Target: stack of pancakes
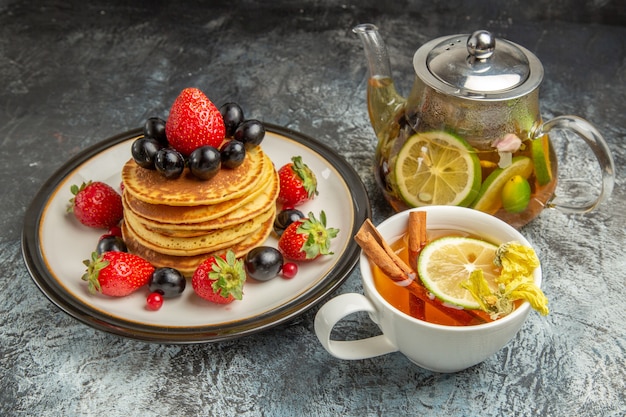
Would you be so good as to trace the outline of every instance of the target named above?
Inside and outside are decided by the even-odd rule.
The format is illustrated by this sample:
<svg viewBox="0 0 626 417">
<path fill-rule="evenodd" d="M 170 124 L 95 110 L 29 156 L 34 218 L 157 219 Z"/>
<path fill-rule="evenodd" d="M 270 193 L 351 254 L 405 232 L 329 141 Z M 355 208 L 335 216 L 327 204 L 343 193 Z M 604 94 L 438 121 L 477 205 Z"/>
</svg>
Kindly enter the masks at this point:
<svg viewBox="0 0 626 417">
<path fill-rule="evenodd" d="M 235 169 L 221 168 L 217 175 L 209 180 L 200 180 L 193 176 L 187 168 L 179 179 L 167 179 L 155 171 L 142 168 L 131 159 L 125 165 L 122 171 L 124 218 L 122 229 L 123 237 L 130 252 L 140 255 L 157 267 L 171 267 L 177 269 L 186 276 L 191 276 L 199 264 L 209 256 L 224 253 L 229 249 L 234 251 L 237 257 L 245 256 L 249 250 L 263 243 L 271 233 L 276 212 L 276 200 L 279 190 L 279 181 L 273 163 L 259 146 L 247 152 L 244 162 Z"/>
</svg>

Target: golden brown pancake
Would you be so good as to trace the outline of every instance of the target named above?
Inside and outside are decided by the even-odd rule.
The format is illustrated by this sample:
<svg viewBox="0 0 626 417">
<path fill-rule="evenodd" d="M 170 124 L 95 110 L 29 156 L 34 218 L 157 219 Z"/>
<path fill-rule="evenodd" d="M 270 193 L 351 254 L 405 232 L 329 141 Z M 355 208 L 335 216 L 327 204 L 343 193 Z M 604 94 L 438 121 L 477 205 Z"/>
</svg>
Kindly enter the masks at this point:
<svg viewBox="0 0 626 417">
<path fill-rule="evenodd" d="M 136 214 L 147 220 L 151 220 L 158 223 L 184 224 L 203 223 L 224 216 L 230 212 L 235 210 L 254 200 L 260 195 L 265 192 L 270 185 L 276 175 L 275 171 L 270 163 L 264 171 L 257 187 L 254 187 L 248 194 L 219 203 L 208 205 L 186 206 L 170 206 L 163 204 L 150 204 L 137 199 L 129 192 L 124 192 L 123 196 L 125 208 L 131 210 Z"/>
<path fill-rule="evenodd" d="M 136 240 L 144 246 L 164 254 L 179 256 L 195 255 L 219 250 L 239 241 L 249 234 L 260 227 L 260 225 L 271 219 L 273 221 L 277 208 L 273 205 L 266 211 L 251 219 L 244 222 L 228 228 L 214 230 L 199 236 L 180 237 L 161 234 L 148 229 L 140 223 L 133 213 L 129 212 L 124 214 L 124 219 Z"/>
<path fill-rule="evenodd" d="M 146 226 L 156 230 L 189 230 L 193 229 L 208 230 L 231 225 L 243 221 L 245 217 L 264 210 L 270 202 L 275 203 L 278 192 L 278 176 L 271 166 L 267 171 L 267 178 L 263 178 L 258 186 L 248 195 L 235 199 L 211 205 L 189 206 L 168 206 L 161 204 L 148 204 L 134 198 L 130 193 L 124 192 L 123 197 L 124 209 L 129 210 L 139 217 Z"/>
<path fill-rule="evenodd" d="M 124 165 L 121 175 L 126 191 L 139 200 L 151 204 L 156 204 L 172 206 L 191 206 L 215 204 L 240 197 L 249 194 L 261 180 L 265 164 L 271 163 L 259 146 L 247 152 L 246 157 L 241 165 L 233 169 L 221 169 L 211 180 L 200 180 L 194 177 L 186 167 L 182 177 L 175 179 L 168 179 L 156 171 L 142 168 L 131 159 Z"/>
<path fill-rule="evenodd" d="M 125 210 L 146 228 L 152 231 L 170 236 L 190 237 L 203 235 L 213 230 L 228 228 L 243 223 L 256 217 L 260 214 L 266 212 L 270 207 L 274 206 L 279 190 L 279 181 L 277 175 L 272 175 L 271 181 L 260 192 L 255 199 L 234 210 L 227 212 L 223 216 L 202 222 L 192 223 L 165 223 L 156 221 L 143 217 L 130 208 L 124 197 L 123 201 Z"/>
<path fill-rule="evenodd" d="M 133 241 L 138 245 L 142 246 L 155 252 L 163 255 L 180 256 L 190 256 L 201 255 L 213 251 L 217 251 L 221 249 L 235 244 L 245 239 L 246 235 L 239 236 L 238 238 L 234 238 L 230 241 L 223 241 L 209 248 L 198 250 L 194 253 L 190 251 L 178 250 L 179 251 L 168 250 L 150 241 L 139 235 L 129 222 L 126 217 L 124 220 L 123 236 L 126 243 L 127 238 Z M 166 237 L 162 237 L 162 239 L 166 239 Z"/>
<path fill-rule="evenodd" d="M 262 244 L 269 236 L 272 230 L 273 222 L 273 217 L 261 225 L 258 229 L 246 236 L 241 241 L 234 243 L 228 248 L 212 252 L 189 256 L 176 256 L 159 253 L 142 245 L 138 241 L 134 239 L 133 235 L 129 230 L 125 222 L 122 223 L 122 231 L 124 240 L 128 247 L 129 251 L 138 255 L 150 262 L 155 268 L 164 267 L 169 267 L 177 269 L 186 277 L 191 277 L 199 264 L 209 257 L 223 253 L 230 249 L 235 253 L 236 257 L 240 258 L 244 256 L 252 249 Z"/>
</svg>

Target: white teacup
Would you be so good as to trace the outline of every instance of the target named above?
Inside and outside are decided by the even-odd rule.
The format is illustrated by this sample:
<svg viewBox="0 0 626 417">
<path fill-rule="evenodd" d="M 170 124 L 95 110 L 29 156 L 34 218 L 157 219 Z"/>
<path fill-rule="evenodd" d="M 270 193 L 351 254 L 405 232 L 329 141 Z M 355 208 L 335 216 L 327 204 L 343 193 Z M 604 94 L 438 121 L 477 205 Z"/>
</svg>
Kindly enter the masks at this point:
<svg viewBox="0 0 626 417">
<path fill-rule="evenodd" d="M 341 359 L 354 360 L 369 358 L 398 351 L 420 367 L 437 372 L 456 372 L 480 363 L 498 351 L 517 334 L 532 308 L 528 302 L 524 302 L 510 314 L 493 322 L 470 326 L 449 326 L 434 324 L 414 318 L 396 309 L 377 292 L 367 257 L 361 252 L 360 265 L 364 294 L 350 293 L 337 296 L 322 306 L 315 317 L 315 333 L 325 349 L 334 356 Z M 476 210 L 452 206 L 433 206 L 414 210 L 427 210 L 427 229 L 454 229 L 471 233 L 497 244 L 514 241 L 530 246 L 529 242 L 515 229 L 497 218 Z M 332 328 L 347 315 L 365 310 L 381 330 L 381 335 L 359 340 L 341 341 L 330 339 Z M 403 211 L 387 219 L 376 228 L 389 244 L 406 232 L 409 211 Z M 542 275 L 540 266 L 534 272 L 535 283 L 540 287 Z"/>
</svg>

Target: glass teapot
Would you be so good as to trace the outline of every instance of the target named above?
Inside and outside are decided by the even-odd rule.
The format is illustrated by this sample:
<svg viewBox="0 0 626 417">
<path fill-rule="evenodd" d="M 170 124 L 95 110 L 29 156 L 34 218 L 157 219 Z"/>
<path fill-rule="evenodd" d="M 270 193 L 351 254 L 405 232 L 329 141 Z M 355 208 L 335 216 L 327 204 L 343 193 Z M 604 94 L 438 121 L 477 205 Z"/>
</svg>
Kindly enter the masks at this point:
<svg viewBox="0 0 626 417">
<path fill-rule="evenodd" d="M 413 59 L 416 77 L 408 98 L 401 97 L 396 90 L 385 45 L 376 27 L 371 24 L 360 24 L 353 29 L 363 43 L 370 73 L 367 87 L 369 116 L 378 140 L 375 171 L 376 179 L 386 198 L 396 211 L 427 205 L 455 205 L 471 207 L 496 216 L 515 227 L 520 227 L 534 218 L 546 207 L 557 208 L 570 213 L 584 213 L 592 210 L 611 195 L 614 182 L 614 163 L 610 150 L 600 133 L 588 122 L 576 116 L 560 116 L 546 122 L 541 119 L 538 93 L 544 70 L 537 57 L 525 48 L 504 39 L 496 39 L 488 31 L 477 31 L 470 35 L 454 35 L 434 39 L 418 49 Z M 592 190 L 592 201 L 568 202 L 555 197 L 557 178 L 557 159 L 548 134 L 557 130 L 569 130 L 582 138 L 595 154 L 602 172 L 601 190 Z"/>
</svg>

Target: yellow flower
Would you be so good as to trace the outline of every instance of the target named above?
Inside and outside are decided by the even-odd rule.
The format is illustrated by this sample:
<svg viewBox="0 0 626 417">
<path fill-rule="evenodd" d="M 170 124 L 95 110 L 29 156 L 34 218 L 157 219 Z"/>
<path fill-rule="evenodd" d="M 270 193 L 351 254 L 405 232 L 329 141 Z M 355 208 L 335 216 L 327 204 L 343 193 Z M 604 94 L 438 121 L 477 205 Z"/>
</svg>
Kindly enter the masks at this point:
<svg viewBox="0 0 626 417">
<path fill-rule="evenodd" d="M 472 271 L 468 279 L 461 283 L 461 286 L 469 291 L 473 297 L 479 304 L 481 310 L 488 312 L 493 304 L 498 300 L 492 296 L 492 292 L 484 276 L 481 268 Z"/>
<path fill-rule="evenodd" d="M 543 315 L 546 315 L 550 312 L 547 306 L 548 301 L 541 289 L 535 285 L 533 281 L 526 278 L 513 281 L 506 286 L 505 292 L 510 299 L 513 300 L 523 299 L 529 302 L 533 308 Z"/>
<path fill-rule="evenodd" d="M 514 308 L 513 300 L 512 300 L 504 294 L 504 287 L 500 284 L 497 291 L 492 291 L 484 277 L 483 271 L 479 268 L 471 272 L 468 280 L 461 283 L 461 286 L 469 291 L 480 306 L 480 309 L 488 313 L 493 320 L 506 315 L 512 312 Z"/>
<path fill-rule="evenodd" d="M 502 268 L 502 272 L 497 281 L 505 284 L 514 279 L 521 277 L 532 277 L 533 272 L 540 264 L 539 260 L 531 247 L 524 246 L 517 242 L 513 241 L 501 245 L 496 251 L 496 258 L 493 260 L 495 265 Z"/>
</svg>

